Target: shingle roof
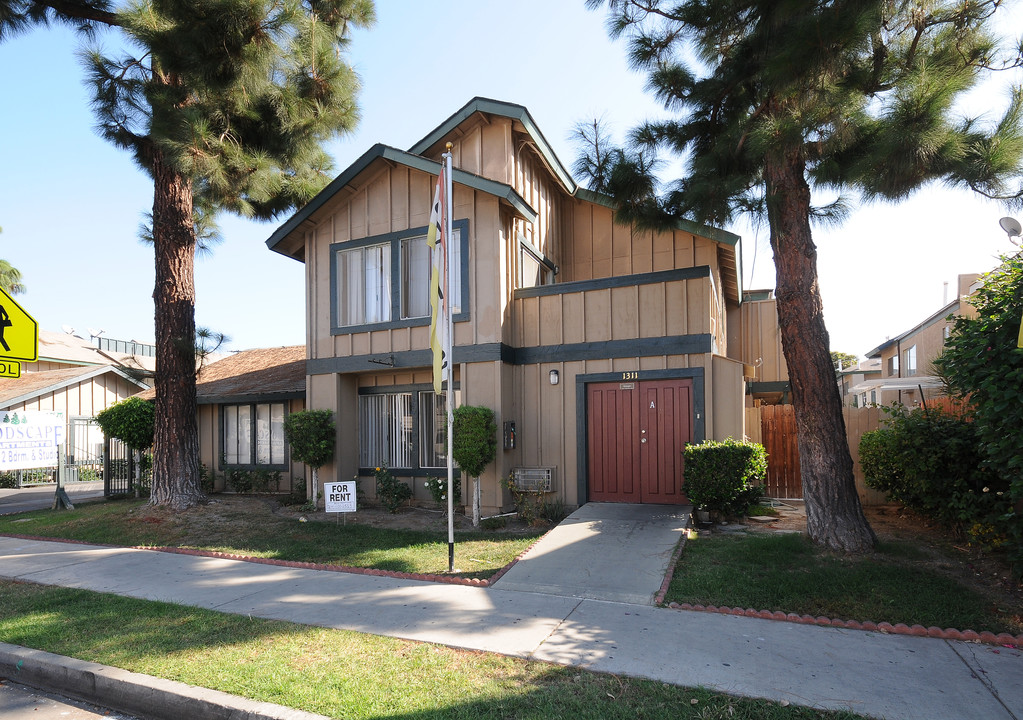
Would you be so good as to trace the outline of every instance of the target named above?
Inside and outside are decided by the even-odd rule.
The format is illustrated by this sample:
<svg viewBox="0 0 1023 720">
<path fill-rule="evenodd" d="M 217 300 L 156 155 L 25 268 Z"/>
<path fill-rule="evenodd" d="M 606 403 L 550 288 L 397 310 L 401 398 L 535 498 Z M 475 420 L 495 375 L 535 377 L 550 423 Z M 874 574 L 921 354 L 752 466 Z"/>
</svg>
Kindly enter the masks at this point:
<svg viewBox="0 0 1023 720">
<path fill-rule="evenodd" d="M 305 397 L 306 363 L 305 346 L 287 346 L 243 351 L 204 367 L 197 378 L 197 403 L 204 404 L 247 401 L 258 399 L 278 399 Z M 140 394 L 145 399 L 155 399 L 155 388 Z"/>
</svg>

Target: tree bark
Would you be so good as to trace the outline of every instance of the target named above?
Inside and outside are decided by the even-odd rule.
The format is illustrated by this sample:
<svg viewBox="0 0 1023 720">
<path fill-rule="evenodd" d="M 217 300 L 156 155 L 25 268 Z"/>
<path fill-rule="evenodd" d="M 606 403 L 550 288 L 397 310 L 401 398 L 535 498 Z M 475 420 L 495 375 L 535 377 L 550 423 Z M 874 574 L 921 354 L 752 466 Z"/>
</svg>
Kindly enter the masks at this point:
<svg viewBox="0 0 1023 720">
<path fill-rule="evenodd" d="M 153 150 L 154 185 L 153 228 L 155 263 L 155 285 L 154 294 L 157 367 L 154 446 L 154 473 L 150 503 L 156 505 L 168 505 L 177 511 L 206 501 L 200 483 L 196 391 L 194 256 L 196 245 L 193 217 L 193 199 L 191 183 L 187 178 L 166 165 L 160 150 Z"/>
<path fill-rule="evenodd" d="M 787 364 L 795 414 L 808 535 L 817 544 L 847 552 L 867 552 L 876 545 L 876 537 L 865 517 L 856 490 L 840 398 L 829 350 L 830 343 L 823 316 L 816 264 L 816 251 L 810 228 L 810 190 L 805 178 L 805 163 L 796 149 L 780 157 L 770 157 L 764 166 L 772 246 L 776 271 L 777 304 L 784 356 Z"/>
</svg>

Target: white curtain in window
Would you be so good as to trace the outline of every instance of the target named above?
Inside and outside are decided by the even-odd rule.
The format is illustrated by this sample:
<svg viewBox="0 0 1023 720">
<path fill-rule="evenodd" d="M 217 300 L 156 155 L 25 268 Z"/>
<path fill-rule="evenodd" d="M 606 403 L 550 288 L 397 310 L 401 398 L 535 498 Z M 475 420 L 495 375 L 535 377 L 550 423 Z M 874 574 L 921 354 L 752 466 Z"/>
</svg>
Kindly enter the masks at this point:
<svg viewBox="0 0 1023 720">
<path fill-rule="evenodd" d="M 402 274 L 403 278 L 402 299 L 402 318 L 413 318 L 430 316 L 429 288 L 432 265 L 431 253 L 426 241 L 426 235 L 402 240 Z"/>
<path fill-rule="evenodd" d="M 336 275 L 338 283 L 338 321 L 340 326 L 351 326 L 390 320 L 390 296 L 391 292 L 390 269 L 390 244 L 371 246 L 339 251 L 336 257 Z"/>
</svg>

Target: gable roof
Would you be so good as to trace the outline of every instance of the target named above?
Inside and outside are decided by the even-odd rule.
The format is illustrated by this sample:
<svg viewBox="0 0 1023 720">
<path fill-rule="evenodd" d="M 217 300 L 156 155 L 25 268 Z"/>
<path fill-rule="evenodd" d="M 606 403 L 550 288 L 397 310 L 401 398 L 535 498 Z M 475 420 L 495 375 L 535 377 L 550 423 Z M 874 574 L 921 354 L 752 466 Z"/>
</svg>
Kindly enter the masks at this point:
<svg viewBox="0 0 1023 720">
<path fill-rule="evenodd" d="M 570 194 L 574 194 L 579 187 L 557 157 L 526 108 L 517 104 L 480 97 L 475 97 L 422 139 L 410 148 L 408 152 L 418 155 L 426 154 L 446 136 L 474 114 L 481 113 L 508 118 L 519 123 L 529 136 L 534 146 L 552 173 L 563 185 Z"/>
<path fill-rule="evenodd" d="M 511 119 L 529 138 L 531 144 L 552 174 L 572 197 L 614 209 L 611 197 L 579 186 L 556 155 L 526 108 L 522 105 L 476 96 L 405 152 L 383 144 L 375 145 L 345 170 L 277 229 L 266 242 L 268 249 L 304 262 L 304 241 L 285 242 L 289 237 L 307 223 L 317 211 L 376 161 L 381 160 L 401 165 L 434 175 L 439 174 L 441 163 L 423 156 L 437 150 L 436 146 L 477 113 Z M 728 231 L 686 220 L 676 222 L 677 229 L 699 235 L 718 243 L 718 262 L 722 269 L 722 280 L 726 297 L 742 302 L 742 277 L 741 254 L 737 249 L 741 237 Z M 452 181 L 493 195 L 512 208 L 529 223 L 535 222 L 538 213 L 509 185 L 454 168 Z"/>
<path fill-rule="evenodd" d="M 110 365 L 90 365 L 27 373 L 18 378 L 0 378 L 0 409 L 6 409 L 10 407 L 65 388 L 78 383 L 84 382 L 108 373 L 113 373 L 142 388 L 147 388 L 146 384 L 132 377 L 120 369 Z"/>
<path fill-rule="evenodd" d="M 197 403 L 202 404 L 233 403 L 304 398 L 306 390 L 306 359 L 304 346 L 287 346 L 283 347 L 253 349 L 240 352 L 202 368 L 196 382 Z M 139 395 L 145 399 L 154 399 L 156 394 L 154 388 Z"/>
<path fill-rule="evenodd" d="M 442 163 L 379 143 L 371 148 L 330 183 L 308 203 L 293 215 L 274 232 L 266 242 L 269 249 L 299 260 L 303 260 L 304 244 L 290 251 L 282 245 L 283 241 L 310 219 L 313 214 L 347 186 L 359 175 L 379 159 L 434 175 L 439 175 Z M 537 213 L 511 186 L 458 169 L 453 169 L 452 181 L 492 195 L 511 208 L 528 222 L 535 222 Z"/>
</svg>

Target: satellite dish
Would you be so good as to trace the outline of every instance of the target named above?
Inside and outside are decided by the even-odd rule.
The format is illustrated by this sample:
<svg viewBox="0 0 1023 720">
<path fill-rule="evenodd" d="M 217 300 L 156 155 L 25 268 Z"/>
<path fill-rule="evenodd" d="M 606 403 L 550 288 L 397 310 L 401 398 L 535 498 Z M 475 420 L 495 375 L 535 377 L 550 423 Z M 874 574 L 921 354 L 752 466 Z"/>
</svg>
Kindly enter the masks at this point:
<svg viewBox="0 0 1023 720">
<path fill-rule="evenodd" d="M 68 325 L 65 324 L 61 326 L 62 330 L 67 334 L 72 335 L 74 335 L 75 331 L 76 330 L 72 327 Z"/>
<path fill-rule="evenodd" d="M 89 332 L 91 337 L 99 337 L 105 333 L 105 330 L 98 330 L 93 328 L 89 328 Z"/>
<path fill-rule="evenodd" d="M 1023 227 L 1015 218 L 1009 217 L 1004 217 L 999 220 L 999 224 L 1004 231 L 1006 232 L 1010 239 L 1014 237 L 1020 237 L 1023 232 Z"/>
</svg>

